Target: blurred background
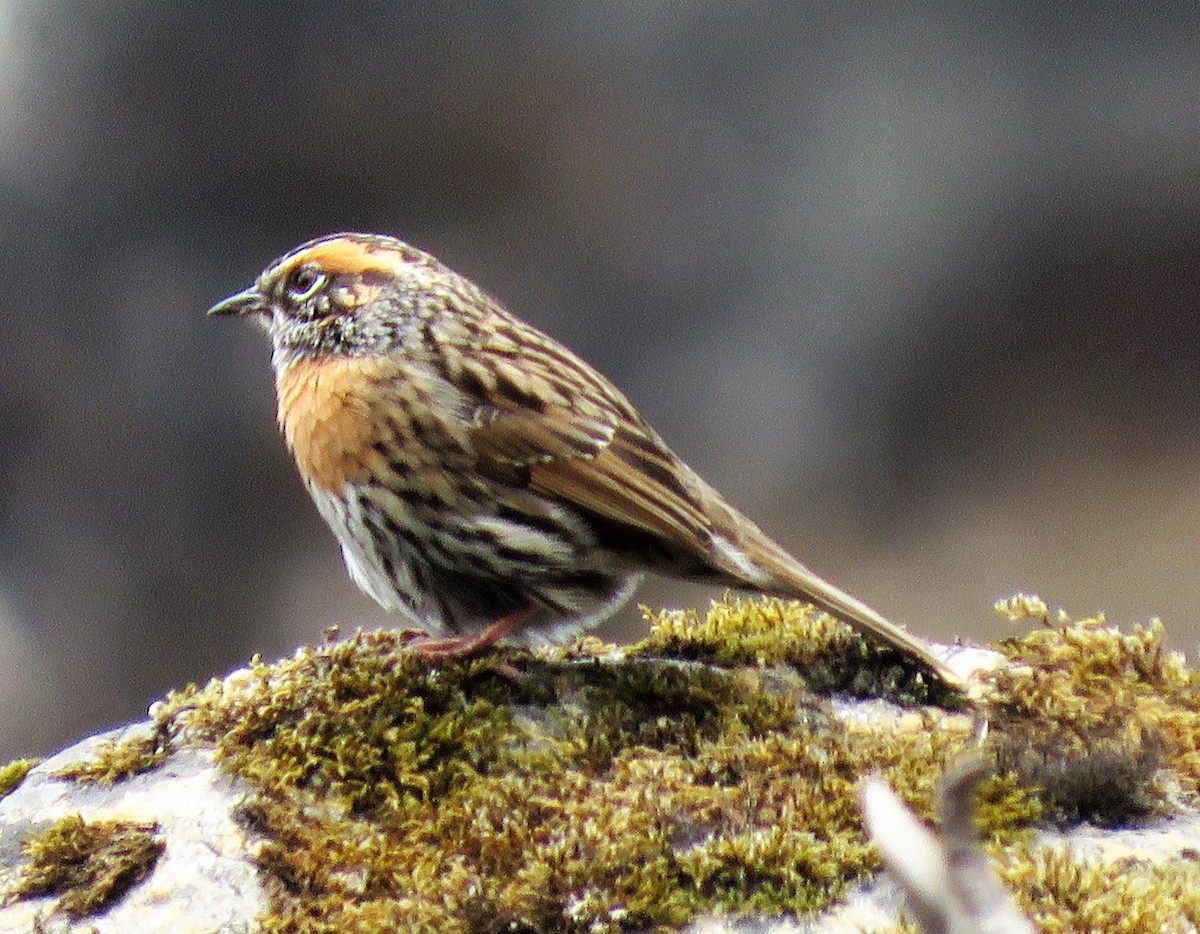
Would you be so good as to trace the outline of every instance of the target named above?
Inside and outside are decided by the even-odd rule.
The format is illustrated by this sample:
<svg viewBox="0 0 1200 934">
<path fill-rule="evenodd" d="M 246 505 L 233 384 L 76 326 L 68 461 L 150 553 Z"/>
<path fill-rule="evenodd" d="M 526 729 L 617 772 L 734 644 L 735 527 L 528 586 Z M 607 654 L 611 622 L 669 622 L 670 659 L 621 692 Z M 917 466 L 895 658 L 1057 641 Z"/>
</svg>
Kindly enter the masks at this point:
<svg viewBox="0 0 1200 934">
<path fill-rule="evenodd" d="M 392 232 L 434 253 L 611 375 L 684 458 L 812 567 L 923 634 L 981 641 L 1021 630 L 992 614 L 993 600 L 1026 589 L 1079 616 L 1102 610 L 1122 624 L 1163 616 L 1174 645 L 1193 653 L 1200 604 L 1200 16 L 1194 4 L 924 3 L 889 12 L 778 0 L 703 2 L 280 3 L 0 0 L 0 345 L 0 757 L 47 752 L 91 730 L 137 718 L 164 691 L 320 640 L 324 626 L 385 626 L 389 619 L 355 590 L 276 433 L 267 341 L 247 322 L 205 319 L 204 311 L 298 241 L 342 228 Z M 639 594 L 649 604 L 704 603 L 712 591 L 657 585 Z M 632 606 L 600 634 L 632 640 L 642 624 Z"/>
</svg>

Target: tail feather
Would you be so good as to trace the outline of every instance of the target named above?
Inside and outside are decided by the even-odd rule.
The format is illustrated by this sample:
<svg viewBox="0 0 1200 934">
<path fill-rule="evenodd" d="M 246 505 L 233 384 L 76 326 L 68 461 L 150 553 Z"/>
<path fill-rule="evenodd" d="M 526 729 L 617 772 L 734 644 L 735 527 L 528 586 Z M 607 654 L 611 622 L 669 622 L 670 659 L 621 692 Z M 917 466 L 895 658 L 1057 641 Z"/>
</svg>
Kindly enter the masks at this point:
<svg viewBox="0 0 1200 934">
<path fill-rule="evenodd" d="M 959 689 L 965 687 L 962 678 L 934 654 L 930 645 L 901 626 L 886 619 L 866 604 L 815 574 L 756 528 L 747 524 L 741 527 L 738 544 L 734 546 L 726 540 L 718 543 L 718 550 L 726 552 L 717 558 L 727 571 L 749 586 L 777 596 L 806 601 L 844 621 L 865 637 L 877 643 L 891 646 L 921 662 L 949 687 Z"/>
</svg>

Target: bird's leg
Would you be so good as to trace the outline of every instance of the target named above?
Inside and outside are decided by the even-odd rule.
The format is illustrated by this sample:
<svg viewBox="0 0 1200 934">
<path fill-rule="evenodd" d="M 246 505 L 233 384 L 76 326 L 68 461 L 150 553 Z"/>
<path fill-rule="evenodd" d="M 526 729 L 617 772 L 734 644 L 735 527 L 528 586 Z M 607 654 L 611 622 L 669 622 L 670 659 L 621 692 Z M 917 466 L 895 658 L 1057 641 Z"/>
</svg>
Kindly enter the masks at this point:
<svg viewBox="0 0 1200 934">
<path fill-rule="evenodd" d="M 440 639 L 426 638 L 419 638 L 411 642 L 407 647 L 414 653 L 428 657 L 449 658 L 465 658 L 484 653 L 500 640 L 517 628 L 536 612 L 537 606 L 532 603 L 513 610 L 475 635 L 467 637 L 453 637 Z"/>
</svg>

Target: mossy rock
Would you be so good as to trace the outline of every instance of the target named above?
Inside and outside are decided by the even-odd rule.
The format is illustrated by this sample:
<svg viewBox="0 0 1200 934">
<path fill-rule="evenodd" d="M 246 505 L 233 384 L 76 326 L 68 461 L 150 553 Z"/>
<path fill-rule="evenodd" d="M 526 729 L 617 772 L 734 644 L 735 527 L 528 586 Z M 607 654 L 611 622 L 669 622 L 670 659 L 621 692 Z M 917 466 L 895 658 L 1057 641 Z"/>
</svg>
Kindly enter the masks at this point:
<svg viewBox="0 0 1200 934">
<path fill-rule="evenodd" d="M 56 781 L 117 789 L 169 770 L 182 749 L 204 750 L 233 784 L 234 814 L 270 899 L 256 929 L 272 931 L 573 931 L 678 930 L 703 918 L 814 918 L 849 895 L 867 892 L 880 866 L 875 848 L 865 839 L 854 790 L 866 774 L 882 775 L 921 815 L 929 816 L 935 782 L 950 760 L 978 743 L 980 722 L 990 721 L 984 748 L 1001 766 L 981 792 L 977 822 L 995 851 L 1036 866 L 1035 834 L 1082 821 L 1152 820 L 1178 806 L 1169 789 L 1195 790 L 1197 758 L 1185 734 L 1200 725 L 1195 678 L 1179 658 L 1162 651 L 1160 627 L 1123 635 L 1095 622 L 1050 624 L 1001 648 L 1015 662 L 982 679 L 972 704 L 946 694 L 892 653 L 866 646 L 844 627 L 798 603 L 728 599 L 704 614 L 656 613 L 648 640 L 622 651 L 587 638 L 567 649 L 507 652 L 471 660 L 434 662 L 405 651 L 403 635 L 386 632 L 355 635 L 174 694 L 154 707 L 152 724 L 57 771 Z M 1102 734 L 1109 759 L 1089 763 L 1087 749 Z M 1119 774 L 1122 795 L 1094 794 L 1096 786 Z M 1044 781 L 1058 773 L 1075 775 L 1075 783 Z"/>
</svg>

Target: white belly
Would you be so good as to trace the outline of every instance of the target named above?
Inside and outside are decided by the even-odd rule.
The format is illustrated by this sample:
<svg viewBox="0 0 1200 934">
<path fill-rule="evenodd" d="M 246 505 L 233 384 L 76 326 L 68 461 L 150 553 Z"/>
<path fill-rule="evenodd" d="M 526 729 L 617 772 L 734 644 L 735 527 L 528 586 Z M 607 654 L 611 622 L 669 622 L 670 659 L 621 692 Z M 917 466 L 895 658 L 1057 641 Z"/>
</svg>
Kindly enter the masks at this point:
<svg viewBox="0 0 1200 934">
<path fill-rule="evenodd" d="M 313 485 L 309 490 L 319 511 L 340 542 L 342 554 L 350 576 L 358 586 L 384 609 L 402 615 L 405 624 L 420 628 L 436 635 L 447 631 L 436 603 L 428 599 L 420 589 L 408 564 L 394 547 L 390 549 L 385 562 L 358 503 L 353 497 L 347 501 Z"/>
</svg>

